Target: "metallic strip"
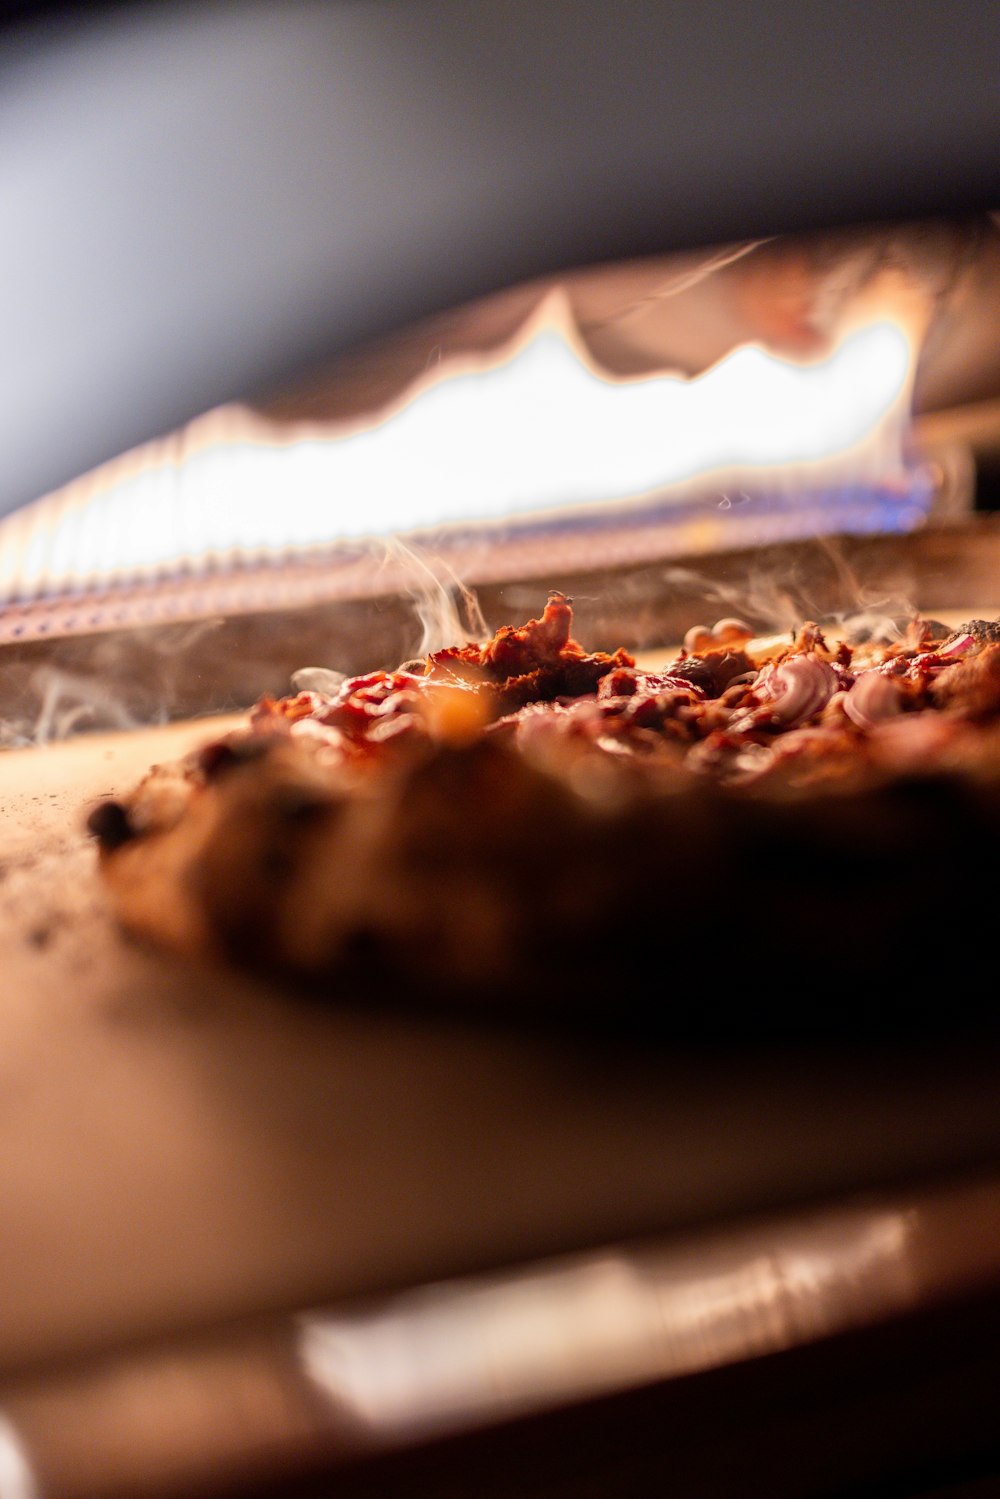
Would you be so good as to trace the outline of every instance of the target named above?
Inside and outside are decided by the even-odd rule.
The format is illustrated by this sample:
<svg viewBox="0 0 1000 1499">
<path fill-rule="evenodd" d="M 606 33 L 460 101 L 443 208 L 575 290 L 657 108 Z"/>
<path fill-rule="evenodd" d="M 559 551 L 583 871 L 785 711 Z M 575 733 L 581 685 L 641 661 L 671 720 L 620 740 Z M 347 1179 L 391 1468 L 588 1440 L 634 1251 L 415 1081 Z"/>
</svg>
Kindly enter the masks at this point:
<svg viewBox="0 0 1000 1499">
<path fill-rule="evenodd" d="M 12 1425 L 8 1451 L 31 1450 L 44 1499 L 188 1493 L 257 1473 L 279 1478 L 312 1461 L 334 1466 L 592 1399 L 804 1347 L 852 1330 L 874 1329 L 910 1315 L 1000 1291 L 1000 1173 L 930 1189 L 861 1197 L 838 1205 L 714 1228 L 680 1238 L 597 1251 L 400 1292 L 365 1305 L 320 1308 L 107 1354 L 65 1369 L 38 1372 L 0 1386 L 0 1403 Z M 34 1499 L 12 1476 L 0 1499 Z"/>
<path fill-rule="evenodd" d="M 38 1499 L 38 1491 L 32 1471 L 17 1433 L 12 1424 L 0 1412 L 0 1499 Z"/>
</svg>

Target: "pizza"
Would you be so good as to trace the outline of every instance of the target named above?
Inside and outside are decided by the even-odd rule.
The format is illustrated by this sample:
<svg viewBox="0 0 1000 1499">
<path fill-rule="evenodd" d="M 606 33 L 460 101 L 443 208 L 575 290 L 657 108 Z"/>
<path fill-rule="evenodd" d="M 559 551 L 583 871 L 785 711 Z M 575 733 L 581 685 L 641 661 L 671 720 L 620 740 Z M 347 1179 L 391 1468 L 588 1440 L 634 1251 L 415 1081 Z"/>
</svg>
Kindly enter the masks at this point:
<svg viewBox="0 0 1000 1499">
<path fill-rule="evenodd" d="M 193 959 L 248 965 L 325 996 L 500 1013 L 755 1033 L 778 1023 L 850 1019 L 874 1028 L 913 1019 L 915 987 L 946 979 L 952 1007 L 992 1013 L 991 989 L 972 970 L 992 950 L 993 880 L 981 871 L 1000 828 L 1000 623 L 974 619 L 956 629 L 918 615 L 892 628 L 825 629 L 809 621 L 785 635 L 761 638 L 737 618 L 691 628 L 681 645 L 650 664 L 622 648 L 587 652 L 573 637 L 572 601 L 552 591 L 537 618 L 402 664 L 259 700 L 242 723 L 176 763 L 155 766 L 126 797 L 97 804 L 88 820 L 114 913 L 128 932 Z"/>
</svg>

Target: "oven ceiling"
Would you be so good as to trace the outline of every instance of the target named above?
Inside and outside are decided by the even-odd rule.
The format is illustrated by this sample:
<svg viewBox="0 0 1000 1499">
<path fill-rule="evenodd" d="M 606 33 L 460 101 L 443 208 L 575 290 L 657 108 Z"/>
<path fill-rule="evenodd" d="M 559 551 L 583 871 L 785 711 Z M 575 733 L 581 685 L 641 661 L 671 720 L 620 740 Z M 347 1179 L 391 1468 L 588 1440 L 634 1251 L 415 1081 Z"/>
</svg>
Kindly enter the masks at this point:
<svg viewBox="0 0 1000 1499">
<path fill-rule="evenodd" d="M 789 3 L 609 5 L 578 0 L 430 0 L 420 5 L 302 1 L 290 4 L 150 4 L 112 7 L 86 21 L 68 7 L 45 7 L 0 34 L 0 192 L 7 227 L 0 250 L 0 322 L 7 340 L 0 381 L 5 431 L 0 514 L 223 401 L 260 394 L 303 368 L 440 308 L 564 267 L 825 225 L 988 209 L 1000 202 L 995 58 L 1000 54 L 1000 8 L 988 3 L 831 5 L 822 0 Z"/>
</svg>

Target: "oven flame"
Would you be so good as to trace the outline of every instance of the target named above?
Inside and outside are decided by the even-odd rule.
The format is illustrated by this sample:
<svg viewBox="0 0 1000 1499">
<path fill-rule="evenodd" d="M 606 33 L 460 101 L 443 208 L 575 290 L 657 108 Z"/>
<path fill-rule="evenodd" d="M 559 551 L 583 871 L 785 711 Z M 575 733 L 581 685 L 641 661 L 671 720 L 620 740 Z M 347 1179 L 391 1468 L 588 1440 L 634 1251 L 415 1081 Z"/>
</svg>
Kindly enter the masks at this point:
<svg viewBox="0 0 1000 1499">
<path fill-rule="evenodd" d="M 338 544 L 533 523 L 656 504 L 661 518 L 696 503 L 698 515 L 720 525 L 720 514 L 771 487 L 789 495 L 842 485 L 873 485 L 906 499 L 912 486 L 907 440 L 919 321 L 904 310 L 874 311 L 843 331 L 821 358 L 798 363 L 748 343 L 696 377 L 670 371 L 643 378 L 613 378 L 590 358 L 562 291 L 546 297 L 513 342 L 498 352 L 435 366 L 390 409 L 367 419 L 280 428 L 239 407 L 224 407 L 168 438 L 126 455 L 0 522 L 0 600 L 14 601 L 81 591 L 191 570 L 286 559 Z"/>
</svg>

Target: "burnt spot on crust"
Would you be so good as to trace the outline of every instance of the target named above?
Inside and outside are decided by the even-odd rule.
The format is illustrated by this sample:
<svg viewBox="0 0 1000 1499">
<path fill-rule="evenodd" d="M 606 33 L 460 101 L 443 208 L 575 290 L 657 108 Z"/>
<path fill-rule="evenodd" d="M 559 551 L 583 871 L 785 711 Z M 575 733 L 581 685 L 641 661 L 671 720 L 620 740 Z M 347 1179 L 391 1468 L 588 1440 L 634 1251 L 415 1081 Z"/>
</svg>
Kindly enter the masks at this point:
<svg viewBox="0 0 1000 1499">
<path fill-rule="evenodd" d="M 89 814 L 86 825 L 88 830 L 97 840 L 103 850 L 112 851 L 120 847 L 136 836 L 136 830 L 131 823 L 128 810 L 121 801 L 109 800 L 98 804 Z"/>
<path fill-rule="evenodd" d="M 250 735 L 213 741 L 199 749 L 197 757 L 197 767 L 208 781 L 215 780 L 238 765 L 251 763 L 265 757 L 273 742 L 267 735 Z"/>
<path fill-rule="evenodd" d="M 290 827 L 299 827 L 314 823 L 327 817 L 341 805 L 332 796 L 319 794 L 313 787 L 282 785 L 275 789 L 273 800 L 273 809 L 282 823 Z"/>
</svg>

